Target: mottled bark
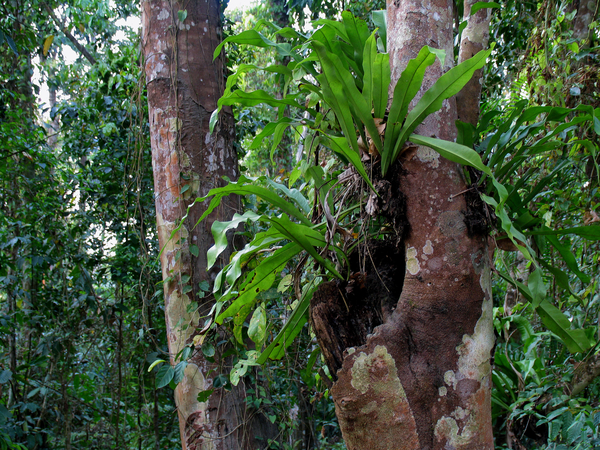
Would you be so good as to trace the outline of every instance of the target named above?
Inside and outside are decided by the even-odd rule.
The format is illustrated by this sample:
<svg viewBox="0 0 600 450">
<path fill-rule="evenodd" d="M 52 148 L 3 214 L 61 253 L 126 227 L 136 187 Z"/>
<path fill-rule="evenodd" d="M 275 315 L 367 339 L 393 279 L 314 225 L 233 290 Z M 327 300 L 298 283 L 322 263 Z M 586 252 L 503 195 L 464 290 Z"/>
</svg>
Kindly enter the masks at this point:
<svg viewBox="0 0 600 450">
<path fill-rule="evenodd" d="M 588 39 L 590 31 L 589 26 L 594 19 L 597 13 L 597 0 L 575 0 L 572 5 L 578 10 L 573 23 L 573 37 L 579 40 Z M 585 45 L 589 47 L 589 40 Z"/>
<path fill-rule="evenodd" d="M 458 62 L 463 62 L 470 58 L 483 49 L 487 48 L 489 37 L 489 28 L 491 13 L 491 9 L 487 8 L 483 8 L 471 15 L 471 8 L 479 0 L 464 0 L 464 15 L 463 19 L 468 22 L 462 33 Z M 476 126 L 479 118 L 480 106 L 479 98 L 480 99 L 482 84 L 483 69 L 478 69 L 467 84 L 456 96 L 458 119 L 462 121 Z"/>
<path fill-rule="evenodd" d="M 488 236 L 470 232 L 465 221 L 468 206 L 462 194 L 466 189 L 461 167 L 444 159 L 428 148 L 413 146 L 402 155 L 391 179 L 400 178 L 398 197 L 405 196 L 408 230 L 396 230 L 403 240 L 406 257 L 404 280 L 399 300 L 393 305 L 379 304 L 381 324 L 354 345 L 343 349 L 341 367 L 331 391 L 340 425 L 349 450 L 373 450 L 494 449 L 491 422 L 491 358 L 494 339 L 493 333 Z M 445 49 L 447 55 L 445 68 L 436 62 L 425 75 L 424 88 L 429 88 L 452 64 L 452 2 L 445 0 L 405 0 L 388 2 L 388 45 L 393 81 L 390 91 L 410 58 L 415 57 L 423 45 Z M 456 101 L 445 101 L 440 112 L 429 117 L 416 129 L 417 134 L 455 140 Z M 378 273 L 384 265 L 373 257 Z M 373 291 L 367 280 L 366 292 Z"/>
<path fill-rule="evenodd" d="M 212 277 L 206 270 L 206 252 L 212 244 L 210 229 L 214 220 L 227 220 L 239 208 L 235 196 L 224 200 L 220 208 L 202 223 L 195 225 L 207 205 L 193 202 L 212 188 L 224 184 L 222 177 L 237 178 L 237 161 L 233 145 L 234 131 L 231 111 L 223 112 L 213 134 L 209 134 L 209 119 L 223 91 L 224 61 L 220 58 L 213 62 L 213 51 L 221 40 L 219 4 L 216 0 L 180 3 L 163 0 L 142 1 L 143 45 L 148 95 L 157 220 L 164 285 L 166 323 L 171 363 L 176 363 L 178 354 L 193 338 L 212 306 L 212 299 L 199 301 L 199 283 Z M 227 373 L 226 361 L 208 362 L 197 349 L 185 371 L 185 377 L 175 391 L 183 449 L 223 449 L 258 448 L 255 436 L 263 433 L 250 429 L 251 419 L 245 406 L 243 386 L 228 392 L 221 388 L 215 390 L 206 403 L 197 401 L 198 393 L 212 388 L 212 380 L 221 372 Z M 177 12 L 187 10 L 187 17 L 181 23 Z M 225 252 L 220 262 L 226 261 L 230 255 Z"/>
</svg>

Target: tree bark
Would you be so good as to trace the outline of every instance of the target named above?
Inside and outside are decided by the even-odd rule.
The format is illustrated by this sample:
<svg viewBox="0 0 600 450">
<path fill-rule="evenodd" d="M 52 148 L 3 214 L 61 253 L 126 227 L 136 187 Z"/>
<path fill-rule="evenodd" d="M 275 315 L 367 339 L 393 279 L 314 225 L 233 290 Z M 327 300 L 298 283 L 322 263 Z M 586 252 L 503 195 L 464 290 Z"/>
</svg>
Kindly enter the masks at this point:
<svg viewBox="0 0 600 450">
<path fill-rule="evenodd" d="M 487 48 L 489 37 L 489 27 L 491 15 L 491 9 L 487 8 L 482 8 L 471 15 L 471 8 L 478 0 L 464 0 L 464 15 L 463 19 L 467 21 L 467 24 L 461 35 L 461 40 L 458 63 L 461 63 L 472 57 L 478 52 Z M 483 69 L 479 69 L 474 74 L 470 81 L 465 86 L 456 96 L 458 119 L 464 122 L 469 123 L 476 127 L 478 122 L 480 110 L 480 100 L 482 84 Z"/>
<path fill-rule="evenodd" d="M 159 0 L 144 0 L 142 4 L 143 48 L 148 95 L 158 231 L 164 286 L 166 325 L 171 363 L 177 363 L 181 350 L 192 342 L 202 319 L 207 316 L 213 304 L 213 299 L 203 300 L 197 305 L 200 282 L 212 278 L 206 270 L 206 252 L 212 244 L 210 229 L 214 220 L 227 220 L 238 208 L 238 200 L 233 197 L 224 200 L 220 208 L 201 224 L 195 225 L 207 205 L 193 202 L 196 198 L 205 195 L 211 188 L 223 185 L 223 175 L 234 181 L 238 176 L 237 161 L 233 145 L 234 131 L 233 118 L 230 111 L 223 112 L 213 134 L 209 134 L 209 119 L 224 88 L 224 59 L 220 58 L 213 62 L 213 51 L 221 40 L 220 10 L 217 0 L 182 3 Z M 175 391 L 183 449 L 239 449 L 260 447 L 254 438 L 262 432 L 249 429 L 253 425 L 245 406 L 245 393 L 242 385 L 230 392 L 217 387 L 206 402 L 198 402 L 197 397 L 200 392 L 214 388 L 211 381 L 220 374 L 229 372 L 217 354 L 214 362 L 209 362 L 197 348 L 189 361 L 184 378 Z M 180 22 L 181 12 L 186 11 L 188 16 Z M 230 255 L 224 254 L 221 261 L 227 261 Z"/>
<path fill-rule="evenodd" d="M 390 450 L 493 449 L 491 418 L 491 357 L 494 344 L 488 240 L 487 233 L 471 227 L 465 218 L 469 210 L 481 206 L 475 198 L 461 194 L 467 190 L 461 167 L 444 159 L 428 148 L 412 146 L 402 155 L 397 173 L 390 176 L 400 181 L 395 198 L 405 198 L 405 218 L 408 224 L 403 234 L 403 259 L 384 246 L 373 254 L 375 268 L 367 268 L 365 302 L 353 303 L 350 294 L 346 306 L 348 311 L 370 302 L 378 311 L 373 312 L 361 311 L 347 321 L 348 329 L 343 332 L 345 338 L 359 328 L 351 346 L 344 338 L 327 362 L 342 358 L 332 393 L 340 426 L 349 450 Z M 415 57 L 423 45 L 445 49 L 447 57 L 444 68 L 438 62 L 427 71 L 422 90 L 429 88 L 453 63 L 452 2 L 440 0 L 388 2 L 388 45 L 392 75 L 390 92 L 410 58 Z M 446 100 L 441 111 L 429 117 L 415 130 L 419 134 L 450 140 L 455 140 L 456 101 Z M 322 335 L 318 311 L 324 304 L 324 292 L 320 290 L 311 304 L 311 315 L 317 336 Z M 375 270 L 389 293 L 372 303 L 370 293 L 376 290 L 369 278 Z M 399 270 L 404 277 L 403 286 L 394 270 Z M 395 263 L 395 269 L 383 261 L 387 259 Z M 468 101 L 478 102 L 478 97 Z"/>
<path fill-rule="evenodd" d="M 573 23 L 573 37 L 579 40 L 588 39 L 590 31 L 589 26 L 592 22 L 597 14 L 597 0 L 577 0 L 573 2 L 573 6 L 578 10 Z M 589 47 L 589 40 L 584 46 Z"/>
</svg>

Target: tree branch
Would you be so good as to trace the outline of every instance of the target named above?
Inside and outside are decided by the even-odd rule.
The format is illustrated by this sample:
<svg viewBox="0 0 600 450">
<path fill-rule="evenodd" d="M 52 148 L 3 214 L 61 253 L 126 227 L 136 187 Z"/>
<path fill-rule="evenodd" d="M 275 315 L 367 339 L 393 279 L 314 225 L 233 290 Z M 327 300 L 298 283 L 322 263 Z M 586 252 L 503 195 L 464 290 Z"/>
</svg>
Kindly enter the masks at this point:
<svg viewBox="0 0 600 450">
<path fill-rule="evenodd" d="M 93 65 L 97 62 L 95 58 L 91 55 L 85 47 L 79 43 L 76 39 L 69 31 L 67 27 L 63 26 L 59 19 L 57 18 L 52 9 L 46 2 L 42 2 L 42 4 L 53 20 L 58 27 L 62 30 L 65 35 L 73 44 L 86 59 Z"/>
</svg>

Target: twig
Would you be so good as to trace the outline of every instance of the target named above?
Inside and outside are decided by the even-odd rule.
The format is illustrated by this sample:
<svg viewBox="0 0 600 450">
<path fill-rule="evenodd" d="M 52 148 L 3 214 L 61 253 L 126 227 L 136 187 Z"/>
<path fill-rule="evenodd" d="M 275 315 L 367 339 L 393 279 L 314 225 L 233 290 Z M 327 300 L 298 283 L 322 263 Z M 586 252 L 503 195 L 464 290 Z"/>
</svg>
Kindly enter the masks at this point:
<svg viewBox="0 0 600 450">
<path fill-rule="evenodd" d="M 84 46 L 79 43 L 76 39 L 69 31 L 67 27 L 63 26 L 59 19 L 56 16 L 52 8 L 46 3 L 42 1 L 42 4 L 53 20 L 58 27 L 62 30 L 65 35 L 73 44 L 79 51 L 90 63 L 94 65 L 97 63 L 96 59 L 92 56 Z"/>
</svg>

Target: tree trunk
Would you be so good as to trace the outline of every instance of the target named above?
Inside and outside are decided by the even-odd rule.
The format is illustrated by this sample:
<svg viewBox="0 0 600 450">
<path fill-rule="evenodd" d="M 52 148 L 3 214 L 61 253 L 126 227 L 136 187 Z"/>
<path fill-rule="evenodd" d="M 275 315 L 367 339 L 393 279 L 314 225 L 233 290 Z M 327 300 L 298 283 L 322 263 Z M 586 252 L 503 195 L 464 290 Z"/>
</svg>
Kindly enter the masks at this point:
<svg viewBox="0 0 600 450">
<path fill-rule="evenodd" d="M 236 180 L 238 173 L 236 156 L 233 146 L 234 131 L 233 118 L 230 111 L 223 112 L 213 134 L 209 134 L 209 119 L 223 91 L 224 79 L 224 60 L 220 58 L 213 62 L 213 51 L 221 40 L 219 3 L 215 0 L 200 2 L 179 3 L 162 0 L 144 0 L 142 4 L 143 46 L 148 94 L 158 233 L 164 285 L 166 323 L 171 364 L 177 363 L 181 350 L 191 343 L 200 325 L 200 320 L 208 315 L 214 300 L 199 299 L 199 283 L 210 278 L 206 270 L 206 252 L 212 244 L 210 229 L 214 220 L 227 220 L 238 208 L 238 200 L 232 197 L 223 201 L 221 207 L 207 220 L 195 226 L 206 205 L 194 202 L 197 197 L 205 195 L 211 188 L 223 185 L 223 175 Z M 258 448 L 255 437 L 259 433 L 249 428 L 257 422 L 249 419 L 245 406 L 245 392 L 241 386 L 229 392 L 217 387 L 206 402 L 198 402 L 197 397 L 200 392 L 211 389 L 213 379 L 221 373 L 229 373 L 217 354 L 214 362 L 208 362 L 198 348 L 189 361 L 184 378 L 175 391 L 183 449 L 221 449 Z M 230 255 L 224 254 L 221 261 L 227 261 Z"/>
<path fill-rule="evenodd" d="M 463 19 L 467 21 L 467 24 L 461 35 L 461 40 L 458 63 L 462 63 L 472 57 L 480 51 L 487 48 L 489 37 L 489 28 L 491 13 L 491 9 L 487 8 L 483 8 L 471 15 L 471 8 L 478 0 L 464 0 L 464 15 Z M 481 94 L 483 69 L 478 69 L 471 79 L 463 89 L 457 94 L 456 99 L 458 119 L 464 122 L 469 123 L 476 127 L 478 122 L 480 109 L 479 101 Z"/>
<path fill-rule="evenodd" d="M 573 6 L 578 10 L 573 23 L 573 37 L 578 40 L 588 39 L 590 31 L 589 26 L 595 18 L 597 11 L 597 0 L 577 0 L 573 2 Z M 589 47 L 589 41 L 584 44 L 584 47 Z"/>
<path fill-rule="evenodd" d="M 377 278 L 384 281 L 394 304 L 377 303 L 378 312 L 358 311 L 360 303 L 354 303 L 348 294 L 348 311 L 357 308 L 357 314 L 348 321 L 353 325 L 343 333 L 347 336 L 356 329 L 364 339 L 356 345 L 342 346 L 341 365 L 332 392 L 340 425 L 349 450 L 494 449 L 491 422 L 491 357 L 494 344 L 489 257 L 487 231 L 472 227 L 465 218 L 471 210 L 482 206 L 477 195 L 467 196 L 461 167 L 444 159 L 428 148 L 413 146 L 403 154 L 396 173 L 391 176 L 401 190 L 395 192 L 395 199 L 404 198 L 408 225 L 401 234 L 405 238 L 397 251 L 406 253 L 404 259 L 389 250 L 390 245 L 373 248 L 371 254 L 378 277 L 366 274 L 367 293 L 376 291 Z M 436 62 L 426 74 L 423 89 L 429 88 L 453 64 L 452 1 L 388 1 L 388 47 L 392 72 L 392 89 L 410 58 L 416 57 L 423 44 L 444 49 L 447 55 L 445 68 Z M 431 116 L 415 131 L 419 134 L 450 140 L 455 140 L 456 101 L 445 101 L 441 111 Z M 316 332 L 319 336 L 318 311 L 322 291 L 318 291 L 311 313 Z M 404 278 L 403 287 L 396 274 Z"/>
</svg>

